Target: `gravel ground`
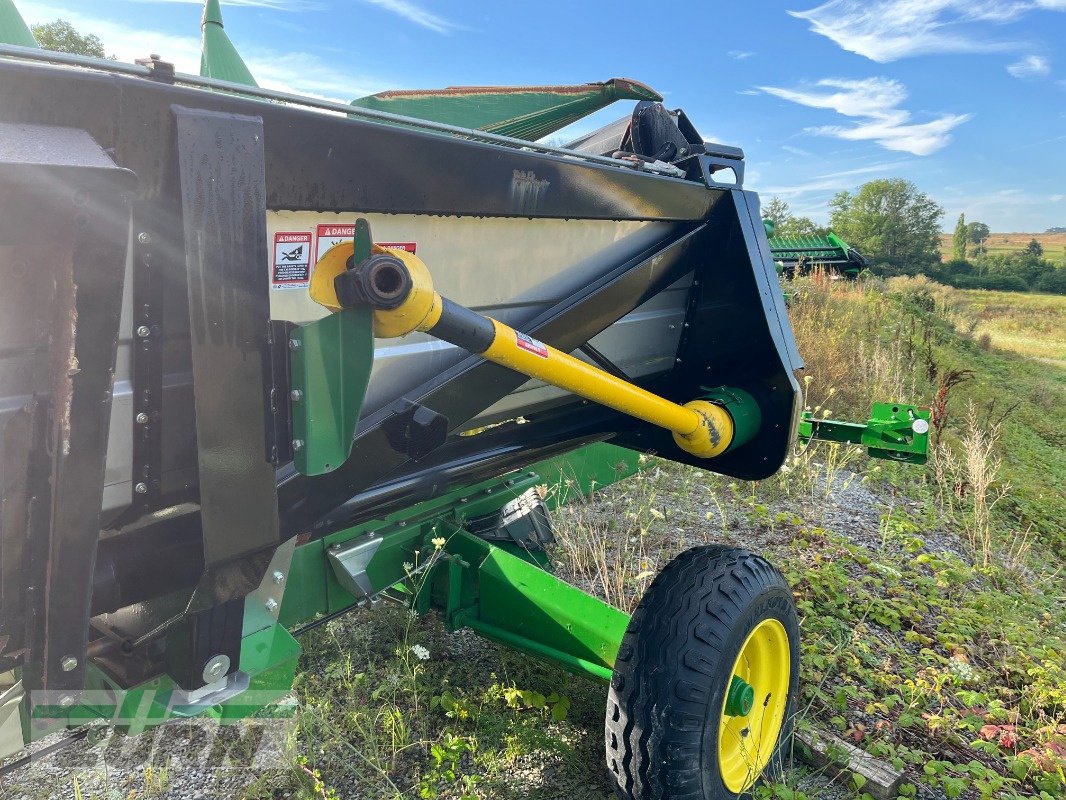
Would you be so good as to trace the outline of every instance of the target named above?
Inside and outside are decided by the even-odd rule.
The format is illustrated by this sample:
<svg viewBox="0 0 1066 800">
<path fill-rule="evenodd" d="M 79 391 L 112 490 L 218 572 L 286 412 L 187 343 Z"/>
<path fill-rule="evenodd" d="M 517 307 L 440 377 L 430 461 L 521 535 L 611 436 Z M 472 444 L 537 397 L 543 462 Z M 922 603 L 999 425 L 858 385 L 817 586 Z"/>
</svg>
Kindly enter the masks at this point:
<svg viewBox="0 0 1066 800">
<path fill-rule="evenodd" d="M 209 722 L 186 720 L 169 723 L 138 737 L 128 737 L 105 728 L 94 729 L 85 737 L 45 756 L 36 755 L 66 738 L 67 734 L 56 734 L 31 746 L 31 762 L 0 778 L 0 800 L 44 800 L 48 798 L 75 798 L 107 800 L 232 798 L 263 775 L 292 762 L 285 750 L 287 723 L 280 721 L 271 729 L 264 728 L 266 744 L 259 748 L 253 760 L 242 754 L 257 734 L 247 725 L 222 728 Z M 683 478 L 670 469 L 658 477 L 657 496 L 670 520 L 662 526 L 661 552 L 667 554 L 704 541 L 719 541 L 766 553 L 770 557 L 783 546 L 789 529 L 783 525 L 752 525 L 744 514 L 737 512 L 735 501 L 727 508 L 707 498 L 702 476 Z M 907 502 L 872 490 L 853 475 L 844 474 L 830 499 L 775 499 L 771 513 L 793 515 L 836 530 L 874 551 L 883 545 L 878 523 L 885 508 Z M 796 764 L 795 787 L 813 798 L 843 800 L 854 795 L 847 788 L 836 784 L 828 776 Z M 550 785 L 552 766 L 526 757 L 515 764 L 514 785 Z M 620 500 L 610 488 L 572 513 L 618 519 Z M 492 646 L 462 631 L 454 636 L 454 649 L 476 664 L 480 650 Z M 559 798 L 605 797 L 601 787 L 570 787 Z M 357 645 L 359 620 L 353 616 L 346 625 Z M 0 769 L 19 760 L 15 755 L 0 764 Z M 562 571 L 562 576 L 580 585 L 583 581 Z M 690 496 L 689 503 L 676 504 L 677 496 Z"/>
</svg>

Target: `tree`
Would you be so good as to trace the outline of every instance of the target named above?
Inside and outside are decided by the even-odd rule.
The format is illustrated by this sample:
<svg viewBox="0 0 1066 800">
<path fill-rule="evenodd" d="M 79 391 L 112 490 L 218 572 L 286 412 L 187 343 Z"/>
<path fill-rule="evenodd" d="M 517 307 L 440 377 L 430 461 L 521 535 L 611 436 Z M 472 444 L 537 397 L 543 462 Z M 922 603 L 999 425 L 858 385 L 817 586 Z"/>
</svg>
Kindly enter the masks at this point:
<svg viewBox="0 0 1066 800">
<path fill-rule="evenodd" d="M 762 218 L 772 221 L 775 231 L 775 235 L 781 235 L 780 228 L 786 224 L 792 217 L 791 211 L 788 203 L 775 196 L 771 198 L 762 211 Z"/>
<path fill-rule="evenodd" d="M 967 255 L 968 235 L 968 231 L 964 213 L 960 213 L 954 233 L 953 238 L 953 256 L 955 260 L 964 261 Z"/>
<path fill-rule="evenodd" d="M 987 224 L 975 221 L 968 224 L 967 228 L 970 242 L 975 245 L 981 245 L 986 241 L 990 234 L 990 229 Z"/>
<path fill-rule="evenodd" d="M 45 24 L 33 25 L 31 31 L 37 41 L 43 49 L 59 52 L 101 58 L 106 58 L 102 42 L 98 37 L 92 34 L 85 35 L 81 34 L 66 20 L 59 19 L 54 22 Z"/>
<path fill-rule="evenodd" d="M 802 236 L 825 236 L 829 232 L 826 228 L 818 225 L 808 217 L 791 217 L 778 231 L 778 235 L 793 237 Z"/>
<path fill-rule="evenodd" d="M 1033 237 L 1026 247 L 1025 252 L 1030 255 L 1041 257 L 1044 255 L 1044 250 L 1041 244 Z"/>
<path fill-rule="evenodd" d="M 940 262 L 940 222 L 944 212 L 941 206 L 916 188 L 914 184 L 902 179 L 878 179 L 864 184 L 854 193 L 842 191 L 831 200 L 830 228 L 887 273 L 894 274 L 916 272 Z"/>
</svg>

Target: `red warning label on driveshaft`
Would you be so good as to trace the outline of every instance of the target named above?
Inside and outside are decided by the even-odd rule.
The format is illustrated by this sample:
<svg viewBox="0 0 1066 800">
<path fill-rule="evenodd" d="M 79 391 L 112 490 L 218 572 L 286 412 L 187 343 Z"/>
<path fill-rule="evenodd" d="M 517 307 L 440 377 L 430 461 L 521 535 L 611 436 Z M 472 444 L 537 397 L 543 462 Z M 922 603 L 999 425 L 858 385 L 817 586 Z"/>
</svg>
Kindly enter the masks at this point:
<svg viewBox="0 0 1066 800">
<path fill-rule="evenodd" d="M 542 358 L 548 358 L 548 349 L 546 345 L 539 341 L 523 333 L 516 331 L 516 344 L 518 348 L 525 350 Z"/>
</svg>

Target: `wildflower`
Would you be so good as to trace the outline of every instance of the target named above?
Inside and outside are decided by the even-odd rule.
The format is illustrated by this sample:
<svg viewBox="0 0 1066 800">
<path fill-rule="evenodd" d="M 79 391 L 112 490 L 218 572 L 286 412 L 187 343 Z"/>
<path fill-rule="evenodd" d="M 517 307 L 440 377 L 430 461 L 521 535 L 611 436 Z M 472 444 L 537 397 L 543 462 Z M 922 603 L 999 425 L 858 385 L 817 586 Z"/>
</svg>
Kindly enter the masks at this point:
<svg viewBox="0 0 1066 800">
<path fill-rule="evenodd" d="M 829 418 L 829 417 L 831 413 L 829 409 L 825 409 L 822 413 L 823 418 L 825 419 Z"/>
<path fill-rule="evenodd" d="M 410 647 L 411 653 L 420 660 L 424 661 L 430 659 L 430 654 L 427 648 L 417 644 Z"/>
<path fill-rule="evenodd" d="M 437 550 L 443 548 L 446 543 L 446 539 L 443 537 L 436 537 L 431 540 L 431 542 Z"/>
</svg>

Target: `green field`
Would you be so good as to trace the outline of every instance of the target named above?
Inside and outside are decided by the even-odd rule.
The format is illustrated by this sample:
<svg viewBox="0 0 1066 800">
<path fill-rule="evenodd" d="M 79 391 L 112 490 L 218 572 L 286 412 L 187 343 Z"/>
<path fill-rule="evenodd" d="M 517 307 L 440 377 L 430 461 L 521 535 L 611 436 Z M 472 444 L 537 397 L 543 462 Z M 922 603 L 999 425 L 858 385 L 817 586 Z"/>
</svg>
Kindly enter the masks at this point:
<svg viewBox="0 0 1066 800">
<path fill-rule="evenodd" d="M 1045 233 L 991 233 L 985 243 L 988 252 L 993 254 L 1000 253 L 1020 252 L 1024 250 L 1032 239 L 1036 239 L 1044 249 L 1044 256 L 1056 264 L 1066 263 L 1066 234 L 1062 233 L 1049 234 Z M 946 261 L 953 259 L 952 234 L 941 234 L 941 247 L 942 259 Z"/>
<path fill-rule="evenodd" d="M 986 334 L 991 347 L 1012 351 L 1066 367 L 1066 296 L 978 290 L 968 290 L 956 292 L 957 312 L 960 323 L 967 327 L 974 324 L 973 333 L 979 337 Z"/>
</svg>

